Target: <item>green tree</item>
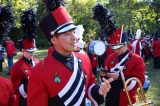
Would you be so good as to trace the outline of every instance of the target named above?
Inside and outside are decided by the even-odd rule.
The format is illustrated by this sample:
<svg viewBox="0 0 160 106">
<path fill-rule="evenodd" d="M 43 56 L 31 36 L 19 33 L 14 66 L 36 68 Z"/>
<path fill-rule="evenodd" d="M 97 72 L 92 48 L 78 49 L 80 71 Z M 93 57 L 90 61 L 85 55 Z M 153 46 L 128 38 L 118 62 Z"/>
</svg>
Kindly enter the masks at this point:
<svg viewBox="0 0 160 106">
<path fill-rule="evenodd" d="M 67 7 L 68 10 L 73 19 L 76 24 L 77 25 L 82 24 L 84 26 L 85 30 L 84 39 L 87 40 L 88 40 L 89 36 L 91 36 L 95 34 L 96 31 L 97 33 L 98 24 L 94 21 L 92 17 L 93 17 L 92 10 L 93 6 L 95 6 L 96 2 L 96 0 L 86 0 L 82 1 L 76 0 L 72 0 L 74 1 L 68 2 Z"/>
<path fill-rule="evenodd" d="M 138 28 L 142 29 L 143 33 L 144 32 L 149 29 L 153 32 L 155 32 L 159 26 L 160 24 L 157 23 L 157 21 L 160 17 L 160 8 L 159 10 L 160 4 L 160 0 L 64 0 L 68 11 L 76 24 L 76 25 L 81 24 L 84 26 L 85 30 L 84 36 L 84 40 L 87 41 L 90 35 L 99 35 L 100 33 L 100 27 L 98 23 L 91 17 L 93 17 L 93 13 L 92 9 L 97 3 L 101 3 L 111 10 L 111 14 L 113 14 L 116 22 L 118 26 L 124 24 L 124 26 L 125 30 L 129 28 L 135 32 Z M 39 23 L 41 20 L 48 12 L 43 1 L 42 3 L 42 0 L 28 0 L 30 1 L 24 0 L 0 0 L 0 4 L 8 5 L 12 6 L 14 15 L 15 15 L 15 25 L 12 31 L 11 32 L 11 37 L 16 40 L 22 37 L 23 33 L 21 29 L 20 18 L 22 11 L 24 11 L 28 9 L 35 9 L 36 12 L 37 10 L 37 16 Z M 46 42 L 42 36 L 43 35 L 39 29 L 38 28 L 39 36 L 40 36 L 38 39 L 40 45 L 44 44 L 41 42 Z"/>
</svg>

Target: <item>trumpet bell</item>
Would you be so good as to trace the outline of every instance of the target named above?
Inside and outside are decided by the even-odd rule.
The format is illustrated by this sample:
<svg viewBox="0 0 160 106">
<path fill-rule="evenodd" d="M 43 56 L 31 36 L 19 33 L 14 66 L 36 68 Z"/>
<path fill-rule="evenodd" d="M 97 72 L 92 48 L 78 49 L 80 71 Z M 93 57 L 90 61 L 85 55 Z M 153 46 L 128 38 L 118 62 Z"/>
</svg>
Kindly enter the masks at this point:
<svg viewBox="0 0 160 106">
<path fill-rule="evenodd" d="M 127 85 L 133 80 L 135 80 L 138 84 L 137 95 L 137 99 L 138 99 L 135 104 L 132 105 L 135 106 L 154 106 L 153 100 L 147 100 L 147 99 L 142 87 L 143 87 L 140 80 L 138 78 L 132 77 L 133 78 L 129 78 L 126 82 L 126 86 Z"/>
</svg>

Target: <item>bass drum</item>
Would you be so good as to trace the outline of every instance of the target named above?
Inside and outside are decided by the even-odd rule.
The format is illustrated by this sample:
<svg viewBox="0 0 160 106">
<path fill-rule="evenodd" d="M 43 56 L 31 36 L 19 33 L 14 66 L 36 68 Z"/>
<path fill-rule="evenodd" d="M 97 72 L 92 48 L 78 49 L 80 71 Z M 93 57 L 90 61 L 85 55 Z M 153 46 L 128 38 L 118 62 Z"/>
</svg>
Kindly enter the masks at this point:
<svg viewBox="0 0 160 106">
<path fill-rule="evenodd" d="M 89 51 L 93 54 L 99 55 L 100 56 L 104 54 L 106 49 L 105 43 L 101 41 L 92 41 L 89 45 Z"/>
</svg>

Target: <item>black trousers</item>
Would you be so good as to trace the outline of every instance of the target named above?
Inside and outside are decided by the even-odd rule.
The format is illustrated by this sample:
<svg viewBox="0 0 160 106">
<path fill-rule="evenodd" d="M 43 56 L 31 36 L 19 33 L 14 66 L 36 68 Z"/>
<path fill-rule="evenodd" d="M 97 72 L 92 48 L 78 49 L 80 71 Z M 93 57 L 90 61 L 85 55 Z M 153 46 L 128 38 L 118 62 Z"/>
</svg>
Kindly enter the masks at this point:
<svg viewBox="0 0 160 106">
<path fill-rule="evenodd" d="M 20 97 L 20 99 L 19 106 L 27 106 L 27 99 L 26 99 L 22 97 Z"/>
<path fill-rule="evenodd" d="M 0 60 L 0 71 L 1 73 L 3 69 L 3 65 L 4 59 L 2 60 Z"/>
</svg>

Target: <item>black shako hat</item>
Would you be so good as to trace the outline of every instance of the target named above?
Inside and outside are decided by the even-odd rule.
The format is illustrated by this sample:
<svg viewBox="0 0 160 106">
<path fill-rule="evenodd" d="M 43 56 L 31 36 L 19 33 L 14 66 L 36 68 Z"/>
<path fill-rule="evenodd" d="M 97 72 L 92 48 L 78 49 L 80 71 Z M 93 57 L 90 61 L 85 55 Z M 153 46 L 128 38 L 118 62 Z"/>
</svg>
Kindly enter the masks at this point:
<svg viewBox="0 0 160 106">
<path fill-rule="evenodd" d="M 53 35 L 69 31 L 70 30 L 77 28 L 77 26 L 75 26 L 73 22 L 71 17 L 64 6 L 60 4 L 63 4 L 61 0 L 61 3 L 60 1 L 52 0 L 47 0 L 46 3 L 48 4 L 46 4 L 48 8 L 48 10 L 51 12 L 46 16 L 44 17 L 40 23 L 40 27 L 42 31 L 49 41 L 51 39 Z M 47 3 L 51 3 L 51 5 L 50 5 Z"/>
</svg>

